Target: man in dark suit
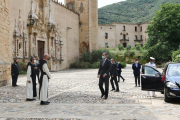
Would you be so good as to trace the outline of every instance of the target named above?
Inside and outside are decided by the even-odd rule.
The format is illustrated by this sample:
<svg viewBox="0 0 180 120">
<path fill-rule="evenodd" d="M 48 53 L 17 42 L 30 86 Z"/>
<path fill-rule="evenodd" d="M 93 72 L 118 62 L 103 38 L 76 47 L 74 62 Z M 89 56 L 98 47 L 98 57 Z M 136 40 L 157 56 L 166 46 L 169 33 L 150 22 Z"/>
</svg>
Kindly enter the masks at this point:
<svg viewBox="0 0 180 120">
<path fill-rule="evenodd" d="M 118 78 L 118 82 L 120 82 L 120 76 L 123 80 L 124 83 L 125 79 L 121 76 L 122 69 L 121 71 L 122 68 L 122 66 L 120 62 L 120 61 L 118 61 L 117 68 Z"/>
<path fill-rule="evenodd" d="M 99 87 L 102 94 L 101 97 L 101 98 L 105 97 L 103 98 L 106 99 L 108 98 L 109 84 L 109 76 L 110 78 L 109 74 L 111 69 L 111 64 L 110 60 L 107 59 L 107 53 L 103 53 L 102 56 L 103 60 L 100 61 L 100 66 L 97 77 L 99 78 Z M 105 89 L 104 91 L 103 84 L 104 82 L 105 84 Z"/>
<path fill-rule="evenodd" d="M 17 81 L 19 73 L 19 71 L 18 60 L 14 60 L 14 62 L 11 67 L 12 83 L 12 86 L 15 87 L 17 86 Z"/>
<path fill-rule="evenodd" d="M 138 84 L 140 88 L 140 73 L 141 65 L 138 61 L 138 58 L 137 60 L 136 58 L 135 63 L 133 63 L 132 67 L 135 79 L 135 84 L 136 86 L 134 87 L 137 87 L 137 78 L 138 80 Z"/>
<path fill-rule="evenodd" d="M 114 90 L 116 91 L 115 92 L 119 92 L 119 86 L 117 80 L 117 66 L 114 60 L 115 59 L 111 59 L 111 61 L 112 65 L 110 73 L 111 77 L 111 78 L 110 82 L 111 80 L 112 90 L 110 91 L 114 91 Z M 114 84 L 115 81 L 116 89 L 116 90 L 115 89 Z"/>
</svg>

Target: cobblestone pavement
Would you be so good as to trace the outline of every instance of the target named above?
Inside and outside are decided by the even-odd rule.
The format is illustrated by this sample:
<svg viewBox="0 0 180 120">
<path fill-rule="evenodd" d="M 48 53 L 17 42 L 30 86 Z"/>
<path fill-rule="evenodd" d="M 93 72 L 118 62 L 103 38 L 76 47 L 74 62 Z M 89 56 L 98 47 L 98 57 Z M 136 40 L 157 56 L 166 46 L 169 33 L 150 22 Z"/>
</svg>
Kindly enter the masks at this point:
<svg viewBox="0 0 180 120">
<path fill-rule="evenodd" d="M 52 72 L 53 79 L 50 80 L 49 87 L 49 100 L 51 104 L 47 106 L 40 106 L 38 98 L 33 102 L 25 102 L 25 90 L 26 76 L 20 76 L 18 82 L 19 87 L 12 88 L 11 86 L 0 87 L 0 120 L 6 120 L 4 119 L 13 120 L 23 120 L 27 118 L 30 120 L 38 120 L 42 118 L 47 120 L 56 119 L 78 120 L 79 119 L 100 119 L 135 120 L 133 119 L 142 120 L 176 120 L 180 119 L 180 102 L 178 99 L 172 103 L 165 103 L 163 99 L 163 94 L 157 93 L 157 98 L 147 98 L 146 95 L 147 95 L 146 91 L 141 91 L 141 88 L 135 87 L 134 80 L 131 68 L 131 65 L 128 65 L 126 69 L 123 69 L 122 76 L 126 79 L 125 82 L 119 82 L 120 89 L 120 93 L 109 91 L 109 98 L 106 100 L 100 98 L 100 92 L 98 86 L 97 69 L 80 70 L 65 70 L 58 72 Z M 111 90 L 111 84 L 110 87 Z"/>
</svg>

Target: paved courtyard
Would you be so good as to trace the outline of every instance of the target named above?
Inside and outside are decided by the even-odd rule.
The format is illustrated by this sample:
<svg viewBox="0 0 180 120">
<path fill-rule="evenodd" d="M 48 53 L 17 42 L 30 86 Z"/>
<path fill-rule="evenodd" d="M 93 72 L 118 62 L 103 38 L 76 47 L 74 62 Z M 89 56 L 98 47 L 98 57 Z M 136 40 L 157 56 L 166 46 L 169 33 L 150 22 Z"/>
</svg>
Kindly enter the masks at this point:
<svg viewBox="0 0 180 120">
<path fill-rule="evenodd" d="M 98 87 L 97 69 L 78 70 L 65 70 L 58 72 L 52 72 L 53 79 L 50 80 L 49 87 L 49 100 L 51 104 L 47 106 L 39 106 L 40 101 L 38 99 L 33 102 L 29 102 L 25 101 L 25 90 L 26 76 L 20 76 L 18 82 L 19 87 L 12 88 L 11 86 L 0 87 L 0 120 L 6 119 L 11 120 L 15 119 L 20 120 L 28 118 L 31 119 L 39 120 L 39 118 L 50 119 L 73 119 L 71 120 L 80 119 L 95 119 L 128 120 L 171 120 L 169 119 L 176 120 L 180 119 L 180 102 L 178 99 L 172 103 L 165 103 L 163 99 L 163 94 L 157 93 L 157 98 L 146 98 L 146 91 L 141 91 L 140 87 L 135 87 L 134 80 L 131 68 L 131 65 L 128 65 L 126 69 L 123 69 L 122 76 L 124 76 L 127 81 L 119 83 L 120 89 L 120 93 L 114 92 L 109 91 L 109 98 L 106 100 L 100 98 L 100 91 Z M 111 90 L 111 84 L 110 87 Z"/>
</svg>

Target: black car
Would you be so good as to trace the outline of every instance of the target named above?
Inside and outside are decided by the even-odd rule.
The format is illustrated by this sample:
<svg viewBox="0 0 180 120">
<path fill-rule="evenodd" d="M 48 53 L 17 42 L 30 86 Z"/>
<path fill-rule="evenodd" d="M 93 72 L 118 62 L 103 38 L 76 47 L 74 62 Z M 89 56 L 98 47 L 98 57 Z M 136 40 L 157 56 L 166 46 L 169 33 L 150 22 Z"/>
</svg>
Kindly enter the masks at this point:
<svg viewBox="0 0 180 120">
<path fill-rule="evenodd" d="M 163 72 L 162 74 L 157 70 L 156 69 L 149 66 L 142 66 L 141 84 L 141 86 L 142 90 L 149 91 L 153 91 L 162 92 L 160 93 L 164 94 L 164 100 L 165 102 L 169 102 L 174 98 L 180 98 L 180 63 L 169 63 L 167 64 L 166 64 L 163 70 Z"/>
</svg>

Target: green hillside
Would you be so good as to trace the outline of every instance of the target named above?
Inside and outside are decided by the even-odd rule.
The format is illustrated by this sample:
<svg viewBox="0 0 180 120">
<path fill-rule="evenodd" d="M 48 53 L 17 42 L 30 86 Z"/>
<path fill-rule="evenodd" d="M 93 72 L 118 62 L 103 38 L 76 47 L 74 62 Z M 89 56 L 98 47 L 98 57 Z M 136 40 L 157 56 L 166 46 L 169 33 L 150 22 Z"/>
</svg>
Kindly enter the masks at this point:
<svg viewBox="0 0 180 120">
<path fill-rule="evenodd" d="M 155 11 L 160 9 L 160 5 L 166 3 L 180 3 L 180 0 L 125 0 L 127 1 L 112 4 L 101 8 L 99 8 L 98 12 L 99 18 L 98 16 L 99 22 L 99 24 L 109 24 L 113 22 L 118 22 L 131 23 L 135 23 L 148 22 L 154 17 L 155 13 Z"/>
</svg>

